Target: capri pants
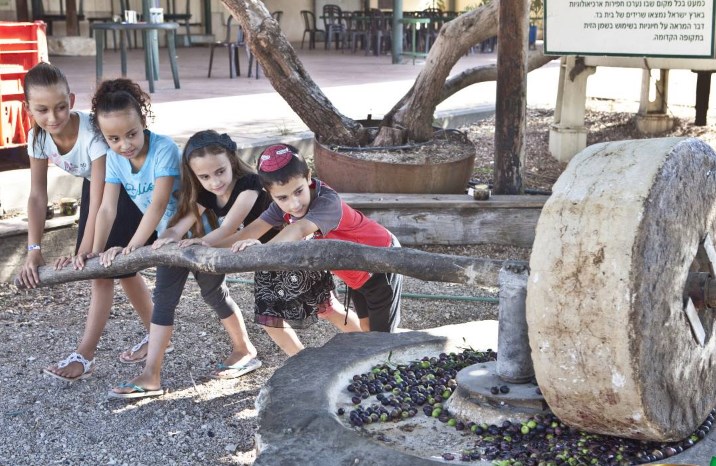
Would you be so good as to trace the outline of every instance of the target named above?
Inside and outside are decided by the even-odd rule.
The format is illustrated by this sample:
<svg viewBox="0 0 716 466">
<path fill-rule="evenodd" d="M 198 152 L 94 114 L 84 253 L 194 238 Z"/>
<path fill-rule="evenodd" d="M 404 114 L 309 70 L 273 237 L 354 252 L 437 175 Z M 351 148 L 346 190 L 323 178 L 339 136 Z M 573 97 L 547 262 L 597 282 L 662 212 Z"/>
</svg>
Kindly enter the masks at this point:
<svg viewBox="0 0 716 466">
<path fill-rule="evenodd" d="M 175 311 L 184 289 L 190 270 L 185 268 L 159 266 L 157 270 L 155 288 L 153 294 L 154 309 L 151 320 L 152 324 L 164 326 L 172 326 L 174 322 Z M 202 298 L 216 313 L 219 319 L 224 319 L 234 314 L 239 314 L 241 310 L 229 294 L 228 288 L 225 283 L 225 275 L 210 274 L 203 272 L 192 272 L 201 291 Z"/>
</svg>

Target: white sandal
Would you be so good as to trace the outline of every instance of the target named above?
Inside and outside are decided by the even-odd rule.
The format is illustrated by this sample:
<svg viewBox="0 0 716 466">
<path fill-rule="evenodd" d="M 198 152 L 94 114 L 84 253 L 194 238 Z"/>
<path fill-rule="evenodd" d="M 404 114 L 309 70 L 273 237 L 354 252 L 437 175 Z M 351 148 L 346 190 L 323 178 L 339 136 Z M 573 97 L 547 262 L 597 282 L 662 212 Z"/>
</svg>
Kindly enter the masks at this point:
<svg viewBox="0 0 716 466">
<path fill-rule="evenodd" d="M 149 341 L 149 334 L 146 334 L 139 344 L 137 344 L 132 347 L 129 352 L 129 355 L 132 356 L 140 350 L 143 346 L 148 345 Z M 146 361 L 148 354 L 144 355 L 142 358 L 134 359 L 126 359 L 123 357 L 123 353 L 120 353 L 119 358 L 120 362 L 127 364 L 133 364 L 140 363 Z M 165 354 L 168 354 L 174 351 L 174 348 L 171 341 L 168 346 L 165 350 Z"/>
<path fill-rule="evenodd" d="M 83 368 L 83 373 L 76 377 L 72 378 L 62 376 L 53 372 L 48 369 L 43 369 L 44 373 L 58 379 L 68 382 L 72 382 L 90 377 L 93 372 L 95 364 L 94 358 L 90 361 L 80 354 L 76 352 L 73 352 L 65 359 L 58 362 L 56 366 L 58 369 L 62 369 L 75 362 L 82 364 Z"/>
</svg>

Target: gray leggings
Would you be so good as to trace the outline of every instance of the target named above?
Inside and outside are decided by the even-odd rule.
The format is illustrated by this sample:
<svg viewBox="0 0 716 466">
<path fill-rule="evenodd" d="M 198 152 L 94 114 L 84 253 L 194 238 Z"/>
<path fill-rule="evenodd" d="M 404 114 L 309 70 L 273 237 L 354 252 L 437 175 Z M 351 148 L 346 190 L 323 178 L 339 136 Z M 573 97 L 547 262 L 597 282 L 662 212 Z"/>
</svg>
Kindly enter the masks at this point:
<svg viewBox="0 0 716 466">
<path fill-rule="evenodd" d="M 174 323 L 175 310 L 181 297 L 190 270 L 185 268 L 159 266 L 157 270 L 155 288 L 153 294 L 154 307 L 151 320 L 152 324 L 171 327 Z M 198 272 L 192 272 L 201 291 L 202 298 L 216 313 L 221 320 L 241 312 L 239 307 L 231 297 L 225 282 L 225 276 Z"/>
</svg>

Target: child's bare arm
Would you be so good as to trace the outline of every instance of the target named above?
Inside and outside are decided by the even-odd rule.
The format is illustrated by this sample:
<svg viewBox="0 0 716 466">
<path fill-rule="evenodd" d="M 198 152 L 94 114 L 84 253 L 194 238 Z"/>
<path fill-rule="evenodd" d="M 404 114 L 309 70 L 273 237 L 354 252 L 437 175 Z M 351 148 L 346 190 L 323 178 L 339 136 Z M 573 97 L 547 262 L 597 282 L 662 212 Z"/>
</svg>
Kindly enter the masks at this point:
<svg viewBox="0 0 716 466">
<path fill-rule="evenodd" d="M 48 163 L 47 159 L 37 159 L 33 157 L 29 157 L 30 161 L 31 175 L 31 187 L 30 196 L 28 200 L 28 245 L 40 245 L 44 228 L 48 197 L 47 194 L 47 177 Z M 38 267 L 44 264 L 44 260 L 40 249 L 27 250 L 27 257 L 20 273 L 21 280 L 25 286 L 34 287 L 39 281 Z"/>
<path fill-rule="evenodd" d="M 103 250 L 107 243 L 114 221 L 117 217 L 117 202 L 122 188 L 121 185 L 114 183 L 104 183 L 104 193 L 102 193 L 102 202 L 97 213 L 97 219 L 94 231 L 94 244 L 92 247 L 92 253 L 99 253 L 99 262 L 106 267 L 110 265 L 112 261 L 106 262 L 107 251 Z M 109 248 L 110 251 L 114 248 Z"/>
<path fill-rule="evenodd" d="M 309 220 L 303 219 L 289 225 L 282 229 L 280 233 L 275 236 L 270 242 L 271 243 L 296 241 L 301 240 L 319 230 L 317 225 Z"/>
<path fill-rule="evenodd" d="M 117 204 L 121 190 L 121 185 L 112 183 L 105 183 L 102 197 L 102 201 L 97 214 L 97 218 L 95 224 L 94 238 L 92 252 L 97 253 L 103 252 L 116 217 L 117 209 Z"/>
<path fill-rule="evenodd" d="M 300 220 L 297 222 L 289 225 L 283 228 L 280 233 L 270 240 L 269 243 L 300 241 L 319 229 L 314 223 L 308 220 Z M 232 244 L 231 248 L 233 252 L 241 251 L 250 246 L 261 244 L 256 237 L 249 235 L 242 235 L 243 230 L 236 235 L 236 241 Z M 261 220 L 259 219 L 251 224 Z"/>
<path fill-rule="evenodd" d="M 247 190 L 240 193 L 229 212 L 224 219 L 220 227 L 203 237 L 203 242 L 211 246 L 215 246 L 227 238 L 236 233 L 238 228 L 244 221 L 254 205 L 259 194 L 257 191 Z"/>
<path fill-rule="evenodd" d="M 240 241 L 251 239 L 258 241 L 259 238 L 269 231 L 273 227 L 269 223 L 259 218 L 250 224 L 232 235 L 224 239 L 216 244 L 215 247 L 229 247 Z"/>
<path fill-rule="evenodd" d="M 31 185 L 30 196 L 28 200 L 28 244 L 40 244 L 43 232 L 48 199 L 47 190 L 47 179 L 48 163 L 47 159 L 37 159 L 30 156 L 31 180 Z"/>
<path fill-rule="evenodd" d="M 152 244 L 152 249 L 156 249 L 166 244 L 179 241 L 184 237 L 191 227 L 195 224 L 197 220 L 194 214 L 190 213 L 179 220 L 177 223 L 160 234 L 158 239 Z M 206 210 L 201 206 L 199 206 L 199 216 Z"/>
</svg>

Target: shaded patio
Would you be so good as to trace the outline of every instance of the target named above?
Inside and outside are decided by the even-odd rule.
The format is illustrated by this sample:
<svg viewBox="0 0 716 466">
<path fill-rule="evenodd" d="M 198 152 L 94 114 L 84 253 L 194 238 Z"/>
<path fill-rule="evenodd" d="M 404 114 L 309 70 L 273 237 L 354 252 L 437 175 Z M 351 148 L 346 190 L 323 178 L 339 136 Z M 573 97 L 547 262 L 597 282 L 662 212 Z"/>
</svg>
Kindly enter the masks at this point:
<svg viewBox="0 0 716 466">
<path fill-rule="evenodd" d="M 156 91 L 151 95 L 156 118 L 151 127 L 158 132 L 171 135 L 181 142 L 198 129 L 211 128 L 227 132 L 239 142 L 244 137 L 280 137 L 307 130 L 303 123 L 274 90 L 262 71 L 259 79 L 247 78 L 247 57 L 242 50 L 240 55 L 242 75 L 233 79 L 229 79 L 229 60 L 225 50 L 217 49 L 211 78 L 207 78 L 209 55 L 209 47 L 177 48 L 181 89 L 174 89 L 167 54 L 160 50 L 160 78 L 156 83 Z M 392 65 L 390 55 L 372 56 L 348 51 L 300 48 L 300 44 L 294 44 L 298 55 L 307 71 L 340 112 L 352 118 L 362 118 L 371 113 L 375 119 L 385 114 L 411 86 L 422 67 L 421 62 Z M 589 83 L 587 97 L 633 102 L 634 113 L 639 108 L 641 69 L 600 67 Z M 53 56 L 49 59 L 64 71 L 76 96 L 76 108 L 88 110 L 95 87 L 95 57 L 67 57 Z M 553 108 L 555 104 L 560 61 L 556 60 L 528 74 L 527 100 L 530 106 Z M 495 81 L 471 85 L 439 105 L 436 113 L 469 111 L 477 107 L 495 107 Z M 670 105 L 693 107 L 697 75 L 686 70 L 671 70 L 669 97 Z M 144 89 L 149 90 L 144 75 L 144 57 L 142 49 L 129 49 L 128 77 L 137 81 Z M 472 53 L 459 60 L 451 75 L 471 67 L 496 63 L 496 53 Z M 106 79 L 120 76 L 119 51 L 105 50 L 103 75 Z M 709 109 L 716 109 L 716 93 L 711 93 Z"/>
<path fill-rule="evenodd" d="M 207 77 L 209 58 L 209 47 L 196 46 L 189 48 L 178 48 L 177 52 L 181 84 L 181 90 L 173 89 L 168 59 L 163 49 L 160 53 L 160 79 L 157 84 L 157 91 L 152 97 L 153 102 L 158 103 L 181 99 L 186 100 L 252 94 L 263 92 L 272 92 L 273 88 L 261 71 L 259 79 L 247 78 L 248 63 L 245 51 L 240 50 L 241 76 L 229 80 L 229 65 L 228 56 L 223 49 L 216 49 L 211 79 Z M 311 76 L 321 88 L 349 85 L 371 84 L 395 81 L 414 80 L 422 68 L 419 61 L 414 65 L 407 58 L 404 65 L 392 65 L 389 55 L 376 56 L 339 50 L 326 50 L 321 47 L 313 50 L 301 49 L 300 44 L 293 44 L 300 59 Z M 95 57 L 50 56 L 50 61 L 64 70 L 78 98 L 77 104 L 83 106 L 84 96 L 94 89 L 95 71 Z M 129 48 L 128 53 L 128 77 L 137 81 L 146 89 L 146 80 L 144 76 L 144 59 L 143 50 Z M 475 53 L 464 57 L 456 64 L 455 73 L 471 67 L 496 63 L 496 53 Z M 120 76 L 120 53 L 110 48 L 104 52 L 104 78 L 109 79 Z"/>
<path fill-rule="evenodd" d="M 261 71 L 259 79 L 247 78 L 248 61 L 244 51 L 240 51 L 242 75 L 230 80 L 228 55 L 225 50 L 217 49 L 214 59 L 212 77 L 208 79 L 209 47 L 177 48 L 180 89 L 174 89 L 168 58 L 164 50 L 160 51 L 160 79 L 155 82 L 155 91 L 151 96 L 156 118 L 151 127 L 158 132 L 170 135 L 181 142 L 197 130 L 208 127 L 227 132 L 238 140 L 246 133 L 264 137 L 271 135 L 282 136 L 308 130 L 277 93 Z M 313 50 L 303 49 L 296 45 L 297 52 L 307 71 L 340 111 L 352 118 L 364 118 L 369 114 L 378 119 L 407 91 L 422 68 L 421 64 L 392 65 L 390 55 L 377 56 L 318 48 Z M 76 98 L 75 108 L 89 110 L 92 95 L 95 89 L 95 57 L 74 57 L 52 56 L 49 60 L 65 72 Z M 438 108 L 438 112 L 449 109 L 453 111 L 494 105 L 494 82 L 472 86 L 449 99 Z M 136 81 L 148 92 L 144 66 L 144 53 L 142 49 L 128 49 L 128 77 Z M 454 72 L 482 65 L 495 64 L 496 53 L 477 53 L 463 57 L 456 66 Z M 104 53 L 104 79 L 120 77 L 120 52 L 109 49 Z M 558 61 L 547 66 L 554 69 L 554 77 L 558 68 Z"/>
</svg>

